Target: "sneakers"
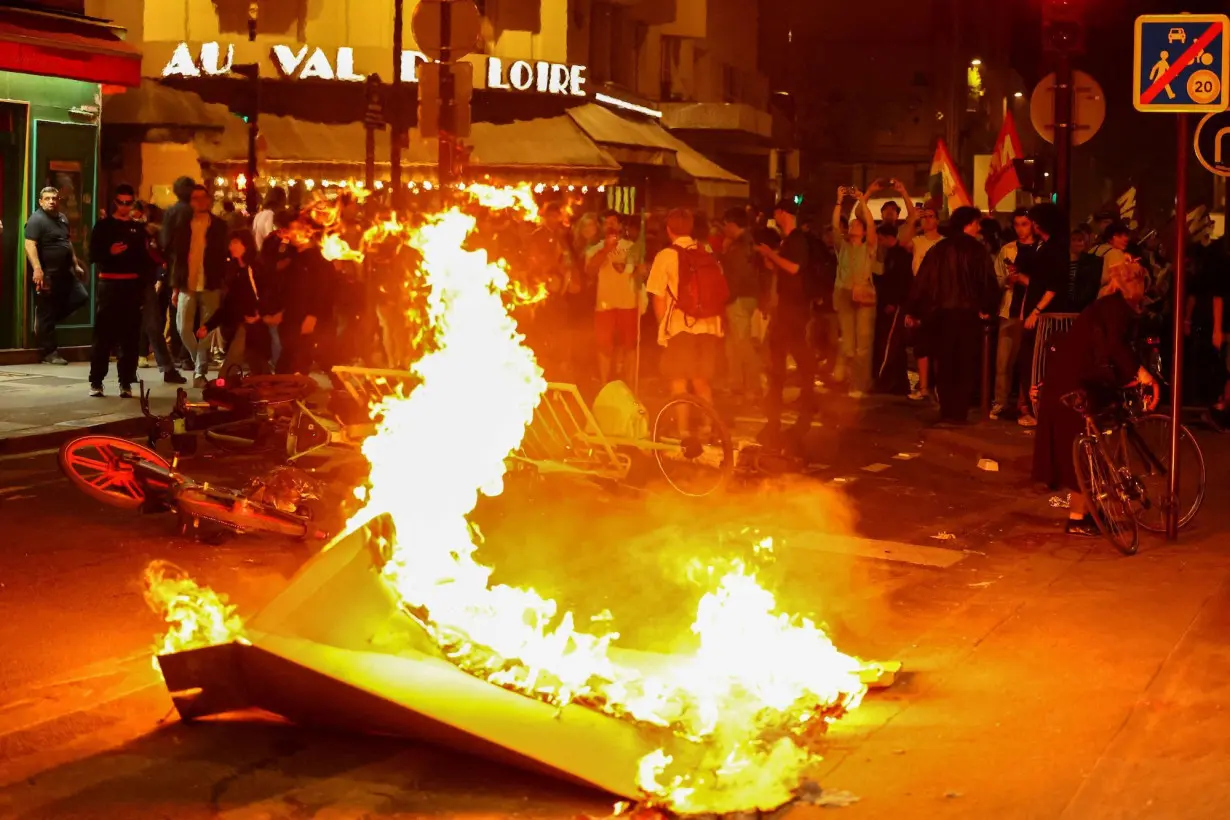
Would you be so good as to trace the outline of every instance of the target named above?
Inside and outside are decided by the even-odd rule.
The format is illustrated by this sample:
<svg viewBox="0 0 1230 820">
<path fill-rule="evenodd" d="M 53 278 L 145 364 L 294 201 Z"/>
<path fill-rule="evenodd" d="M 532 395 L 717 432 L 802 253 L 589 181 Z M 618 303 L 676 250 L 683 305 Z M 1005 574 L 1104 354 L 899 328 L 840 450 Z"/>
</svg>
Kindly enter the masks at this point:
<svg viewBox="0 0 1230 820">
<path fill-rule="evenodd" d="M 163 376 L 164 383 L 171 384 L 186 384 L 187 380 L 183 375 L 176 370 L 171 369 L 165 372 Z"/>
<path fill-rule="evenodd" d="M 153 366 L 150 358 L 146 356 L 141 356 L 138 360 L 138 367 L 141 369 L 147 369 Z"/>
<path fill-rule="evenodd" d="M 916 402 L 929 401 L 931 397 L 930 391 L 925 392 L 916 387 L 911 389 L 911 391 L 908 396 L 908 399 Z"/>
<path fill-rule="evenodd" d="M 857 400 L 863 399 L 867 395 L 864 391 L 858 390 L 850 390 L 847 394 L 849 398 Z"/>
<path fill-rule="evenodd" d="M 989 414 L 989 418 L 993 420 L 999 420 L 1006 408 L 1001 404 L 996 403 L 992 405 Z"/>
<path fill-rule="evenodd" d="M 102 385 L 98 384 L 91 384 L 88 396 L 96 398 L 104 397 L 104 390 Z"/>
<path fill-rule="evenodd" d="M 1083 518 L 1079 519 L 1075 519 L 1069 518 L 1065 528 L 1065 534 L 1078 537 L 1095 538 L 1100 537 L 1101 533 L 1096 524 L 1091 517 L 1087 515 Z"/>
<path fill-rule="evenodd" d="M 1018 417 L 1017 422 L 1019 426 L 1027 428 L 1032 428 L 1036 427 L 1038 423 L 1036 418 L 1032 415 L 1028 413 L 1024 413 Z"/>
<path fill-rule="evenodd" d="M 133 390 L 131 385 L 121 385 L 119 396 L 122 399 L 129 399 L 133 398 Z"/>
<path fill-rule="evenodd" d="M 66 366 L 69 362 L 61 356 L 58 352 L 53 352 L 42 358 L 42 363 L 46 364 L 62 366 Z"/>
<path fill-rule="evenodd" d="M 206 387 L 208 383 L 207 377 L 199 375 L 196 375 L 193 380 L 193 387 L 196 388 L 202 389 Z"/>
</svg>

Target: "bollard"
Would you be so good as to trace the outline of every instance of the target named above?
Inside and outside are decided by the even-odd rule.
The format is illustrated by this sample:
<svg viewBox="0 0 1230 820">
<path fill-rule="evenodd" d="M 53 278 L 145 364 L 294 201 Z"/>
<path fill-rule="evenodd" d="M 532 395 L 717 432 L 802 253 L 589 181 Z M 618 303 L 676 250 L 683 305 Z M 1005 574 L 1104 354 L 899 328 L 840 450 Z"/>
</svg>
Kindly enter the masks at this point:
<svg viewBox="0 0 1230 820">
<path fill-rule="evenodd" d="M 982 361 L 981 374 L 981 418 L 983 422 L 989 420 L 992 401 L 992 337 L 991 333 L 993 325 L 991 320 L 983 321 Z"/>
</svg>

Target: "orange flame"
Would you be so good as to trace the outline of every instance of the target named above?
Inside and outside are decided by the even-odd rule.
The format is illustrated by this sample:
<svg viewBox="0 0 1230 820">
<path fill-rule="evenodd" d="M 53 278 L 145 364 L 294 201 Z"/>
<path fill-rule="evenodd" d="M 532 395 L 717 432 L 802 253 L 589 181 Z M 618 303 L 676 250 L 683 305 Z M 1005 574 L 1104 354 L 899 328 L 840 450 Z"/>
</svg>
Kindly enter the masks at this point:
<svg viewBox="0 0 1230 820">
<path fill-rule="evenodd" d="M 532 352 L 525 346 L 503 296 L 512 286 L 507 268 L 465 245 L 478 222 L 455 207 L 406 232 L 408 241 L 421 252 L 429 291 L 427 320 L 436 332 L 436 347 L 411 367 L 422 383 L 410 396 L 388 399 L 372 410 L 380 430 L 362 446 L 371 467 L 368 504 L 352 525 L 386 512 L 394 518 L 399 536 L 384 576 L 404 603 L 458 667 L 500 685 L 560 706 L 575 701 L 615 716 L 667 728 L 704 744 L 704 759 L 681 765 L 661 751 L 642 760 L 639 784 L 651 798 L 681 812 L 722 812 L 775 807 L 786 802 L 815 757 L 808 747 L 808 736 L 859 703 L 866 689 L 859 677 L 861 662 L 839 652 L 814 622 L 777 613 L 774 599 L 740 563 L 713 581 L 694 622 L 697 649 L 650 673 L 618 662 L 610 651 L 619 633 L 592 634 L 576 630 L 573 615 L 531 589 L 489 584 L 492 570 L 474 560 L 480 536 L 468 519 L 481 493 L 491 497 L 502 492 L 506 458 L 518 448 L 546 385 Z M 504 193 L 475 186 L 468 193 L 480 202 L 509 202 Z M 464 418 L 466 447 L 440 432 L 452 429 Z M 423 469 L 432 464 L 449 464 L 445 471 Z"/>
<path fill-rule="evenodd" d="M 165 619 L 169 626 L 169 631 L 156 642 L 154 649 L 155 657 L 244 639 L 244 627 L 234 605 L 230 604 L 225 596 L 197 584 L 180 568 L 166 561 L 153 561 L 144 571 L 145 599 L 150 608 Z"/>
</svg>

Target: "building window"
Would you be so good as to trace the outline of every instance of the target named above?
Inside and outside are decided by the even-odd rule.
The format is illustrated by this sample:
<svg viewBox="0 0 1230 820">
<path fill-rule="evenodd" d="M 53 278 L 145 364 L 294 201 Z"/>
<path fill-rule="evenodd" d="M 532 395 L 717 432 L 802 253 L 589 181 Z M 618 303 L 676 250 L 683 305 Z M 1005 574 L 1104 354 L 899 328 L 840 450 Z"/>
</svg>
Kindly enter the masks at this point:
<svg viewBox="0 0 1230 820">
<path fill-rule="evenodd" d="M 671 35 L 662 35 L 660 49 L 660 101 L 671 101 L 681 97 L 681 91 L 676 82 L 682 52 L 683 38 Z"/>
</svg>

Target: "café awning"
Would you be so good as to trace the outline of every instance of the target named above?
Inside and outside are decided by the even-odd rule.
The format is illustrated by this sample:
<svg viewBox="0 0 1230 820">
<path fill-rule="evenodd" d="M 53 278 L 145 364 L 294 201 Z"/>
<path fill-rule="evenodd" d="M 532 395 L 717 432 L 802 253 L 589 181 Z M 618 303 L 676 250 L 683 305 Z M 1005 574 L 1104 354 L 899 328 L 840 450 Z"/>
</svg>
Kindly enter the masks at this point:
<svg viewBox="0 0 1230 820">
<path fill-rule="evenodd" d="M 139 50 L 122 39 L 124 32 L 122 28 L 97 19 L 76 15 L 9 7 L 0 10 L 0 70 L 5 71 L 70 79 L 109 85 L 133 87 L 139 85 L 141 76 L 141 55 Z"/>
<path fill-rule="evenodd" d="M 676 168 L 694 182 L 700 196 L 715 198 L 745 198 L 749 196 L 749 185 L 744 179 L 724 169 L 676 137 L 656 122 L 623 116 L 601 105 L 590 104 L 569 110 L 568 115 L 594 141 L 620 162 Z"/>
<path fill-rule="evenodd" d="M 474 123 L 467 142 L 473 149 L 469 163 L 470 170 L 501 177 L 503 182 L 552 182 L 562 178 L 591 181 L 597 184 L 615 181 L 621 166 L 591 140 L 566 116 L 501 124 Z M 265 116 L 259 121 L 264 150 L 262 164 L 271 176 L 328 177 L 361 176 L 366 156 L 366 133 L 363 124 L 330 125 L 303 121 L 292 117 Z M 239 165 L 247 161 L 247 126 L 236 117 L 228 116 L 220 132 L 196 134 L 195 142 L 202 161 L 213 167 Z M 434 178 L 437 158 L 436 140 L 423 138 L 412 128 L 408 148 L 403 149 L 403 162 L 412 177 Z M 388 170 L 389 131 L 376 131 L 376 167 Z"/>
</svg>

